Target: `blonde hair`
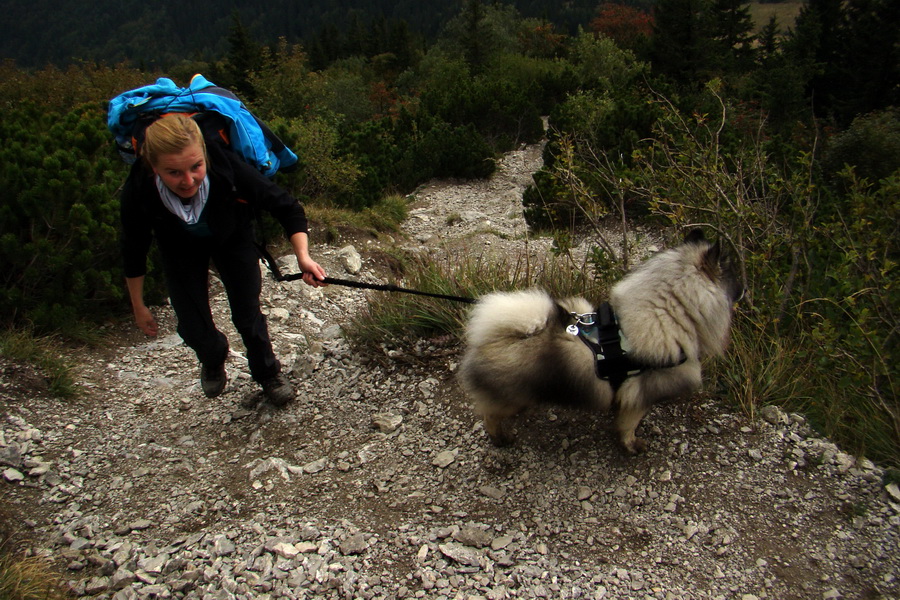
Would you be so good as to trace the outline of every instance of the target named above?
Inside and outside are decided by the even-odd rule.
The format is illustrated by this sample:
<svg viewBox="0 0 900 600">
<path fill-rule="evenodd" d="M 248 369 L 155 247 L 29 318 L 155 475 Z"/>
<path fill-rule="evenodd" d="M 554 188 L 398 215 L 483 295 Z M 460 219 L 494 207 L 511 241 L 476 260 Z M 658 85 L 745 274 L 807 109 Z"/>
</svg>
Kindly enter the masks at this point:
<svg viewBox="0 0 900 600">
<path fill-rule="evenodd" d="M 197 123 L 187 115 L 178 113 L 165 115 L 146 128 L 144 140 L 140 150 L 141 156 L 150 166 L 155 166 L 162 155 L 179 153 L 192 144 L 199 143 L 203 152 L 204 157 L 206 157 L 206 149 L 204 139 Z"/>
</svg>

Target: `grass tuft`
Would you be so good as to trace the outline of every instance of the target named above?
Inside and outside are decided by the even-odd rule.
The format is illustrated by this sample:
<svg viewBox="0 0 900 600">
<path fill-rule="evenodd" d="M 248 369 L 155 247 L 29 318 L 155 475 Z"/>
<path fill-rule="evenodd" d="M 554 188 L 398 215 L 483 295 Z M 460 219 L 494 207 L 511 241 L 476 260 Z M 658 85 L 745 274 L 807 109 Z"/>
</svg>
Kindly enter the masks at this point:
<svg viewBox="0 0 900 600">
<path fill-rule="evenodd" d="M 46 559 L 35 556 L 28 556 L 10 551 L 5 543 L 0 548 L 0 600 L 60 600 L 71 597 L 64 592 L 62 579 L 52 571 L 49 563 Z"/>
<path fill-rule="evenodd" d="M 751 419 L 756 418 L 759 409 L 768 405 L 778 406 L 787 411 L 803 414 L 818 433 L 833 440 L 848 452 L 858 456 L 876 457 L 886 467 L 895 469 L 900 466 L 900 439 L 896 437 L 897 416 L 876 392 L 865 394 L 849 389 L 845 377 L 839 370 L 823 371 L 821 364 L 828 359 L 815 349 L 815 342 L 801 335 L 788 336 L 775 334 L 738 314 L 735 319 L 731 343 L 724 357 L 711 364 L 711 380 L 720 384 L 724 397 Z M 847 402 L 847 396 L 853 395 L 855 401 Z"/>
<path fill-rule="evenodd" d="M 400 231 L 400 224 L 407 218 L 409 200 L 404 196 L 396 194 L 383 197 L 378 203 L 361 211 L 357 211 L 311 203 L 305 206 L 305 210 L 310 219 L 320 224 L 326 229 L 336 229 L 340 227 L 346 227 L 379 233 L 388 233 Z"/>
<path fill-rule="evenodd" d="M 811 366 L 800 346 L 793 343 L 792 339 L 774 336 L 765 330 L 757 327 L 752 320 L 743 318 L 738 312 L 735 316 L 731 334 L 731 342 L 724 357 L 714 362 L 712 366 L 712 379 L 723 385 L 727 398 L 752 420 L 760 408 L 770 405 L 784 406 L 791 405 L 796 409 L 811 402 L 809 385 Z"/>
<path fill-rule="evenodd" d="M 477 298 L 492 291 L 507 291 L 537 287 L 545 288 L 551 295 L 560 297 L 580 295 L 594 301 L 602 296 L 603 286 L 589 277 L 589 269 L 577 269 L 567 261 L 551 259 L 538 265 L 532 265 L 521 255 L 507 260 L 491 261 L 478 258 L 455 257 L 440 261 L 427 258 L 416 259 L 404 265 L 405 276 L 403 280 L 395 283 L 401 287 L 436 294 Z M 347 337 L 357 346 L 375 347 L 386 341 L 410 340 L 448 336 L 460 342 L 470 304 L 401 293 L 373 292 L 366 308 L 353 318 L 347 329 Z"/>
<path fill-rule="evenodd" d="M 31 331 L 23 329 L 10 329 L 4 332 L 0 332 L 0 355 L 14 361 L 30 364 L 39 369 L 47 380 L 48 390 L 54 397 L 63 398 L 72 398 L 77 396 L 78 392 L 73 373 L 73 365 L 63 358 L 58 350 L 58 341 L 52 337 L 37 337 Z"/>
</svg>

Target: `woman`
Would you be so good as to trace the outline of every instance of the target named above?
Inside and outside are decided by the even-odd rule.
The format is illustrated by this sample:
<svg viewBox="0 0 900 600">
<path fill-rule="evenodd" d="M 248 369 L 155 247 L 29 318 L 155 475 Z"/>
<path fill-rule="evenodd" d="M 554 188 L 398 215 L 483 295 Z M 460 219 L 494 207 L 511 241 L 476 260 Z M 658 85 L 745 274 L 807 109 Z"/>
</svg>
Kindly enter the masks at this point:
<svg viewBox="0 0 900 600">
<path fill-rule="evenodd" d="M 228 297 L 233 322 L 244 341 L 251 375 L 274 405 L 284 405 L 295 397 L 293 388 L 281 372 L 260 307 L 261 280 L 258 252 L 253 242 L 252 207 L 268 210 L 283 227 L 299 263 L 304 282 L 314 287 L 324 286 L 325 271 L 309 256 L 307 220 L 299 202 L 229 150 L 215 143 L 206 144 L 197 123 L 187 115 L 171 114 L 157 120 L 146 129 L 140 161 L 135 164 L 125 184 L 121 197 L 122 244 L 126 282 L 137 326 L 147 335 L 156 336 L 158 325 L 143 300 L 143 285 L 149 247 L 154 236 L 161 256 L 170 300 L 178 321 L 177 332 L 199 358 L 201 386 L 206 397 L 219 396 L 226 386 L 227 337 L 215 327 L 209 304 L 209 263 L 214 263 Z"/>
</svg>

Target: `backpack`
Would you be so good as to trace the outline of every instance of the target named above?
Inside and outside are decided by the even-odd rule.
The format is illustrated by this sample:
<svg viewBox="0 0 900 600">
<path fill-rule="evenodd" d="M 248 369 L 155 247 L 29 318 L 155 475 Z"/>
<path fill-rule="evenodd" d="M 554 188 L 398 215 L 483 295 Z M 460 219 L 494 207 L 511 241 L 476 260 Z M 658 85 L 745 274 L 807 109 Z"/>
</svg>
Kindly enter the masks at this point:
<svg viewBox="0 0 900 600">
<path fill-rule="evenodd" d="M 137 158 L 144 131 L 152 122 L 168 113 L 186 113 L 196 120 L 207 140 L 222 142 L 268 177 L 273 177 L 278 170 L 287 171 L 297 167 L 298 157 L 266 125 L 249 111 L 235 94 L 208 81 L 202 74 L 193 75 L 188 88 L 178 87 L 170 78 L 159 78 L 154 84 L 127 91 L 109 101 L 107 127 L 114 134 L 117 148 L 126 163 L 133 164 Z"/>
</svg>

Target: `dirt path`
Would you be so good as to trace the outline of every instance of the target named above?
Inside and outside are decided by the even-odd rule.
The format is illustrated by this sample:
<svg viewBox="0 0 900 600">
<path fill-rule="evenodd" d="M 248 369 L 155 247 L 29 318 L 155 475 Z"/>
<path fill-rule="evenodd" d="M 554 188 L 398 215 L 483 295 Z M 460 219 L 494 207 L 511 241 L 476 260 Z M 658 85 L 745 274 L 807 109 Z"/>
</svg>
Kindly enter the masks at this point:
<svg viewBox="0 0 900 600">
<path fill-rule="evenodd" d="M 879 467 L 844 454 L 808 430 L 801 416 L 770 410 L 756 423 L 728 411 L 708 394 L 689 404 L 655 409 L 642 427 L 651 449 L 643 456 L 628 458 L 617 449 L 606 416 L 555 411 L 531 413 L 518 420 L 518 445 L 500 451 L 490 446 L 453 377 L 460 349 L 437 340 L 423 340 L 418 348 L 375 358 L 356 351 L 339 335 L 349 316 L 365 305 L 365 292 L 332 286 L 323 291 L 268 281 L 263 296 L 277 351 L 301 390 L 297 401 L 281 411 L 259 402 L 220 295 L 214 308 L 236 349 L 228 364 L 230 383 L 223 397 L 207 401 L 198 390 L 196 362 L 175 334 L 170 310 L 157 309 L 163 333 L 151 342 L 128 330 L 110 332 L 111 346 L 79 355 L 84 397 L 68 403 L 42 393 L 40 379 L 18 365 L 0 362 L 0 503 L 35 551 L 52 557 L 79 596 L 99 598 L 461 598 L 808 599 L 900 597 L 900 496 L 895 485 L 885 487 Z M 418 191 L 402 244 L 426 252 L 522 247 L 525 230 L 518 201 L 541 157 L 536 145 L 507 155 L 494 179 L 474 183 L 434 182 Z M 357 244 L 363 268 L 355 277 L 376 280 L 383 271 L 378 243 Z M 315 255 L 333 276 L 344 276 L 340 245 L 314 247 Z M 546 240 L 528 240 L 530 252 L 546 252 Z"/>
</svg>

